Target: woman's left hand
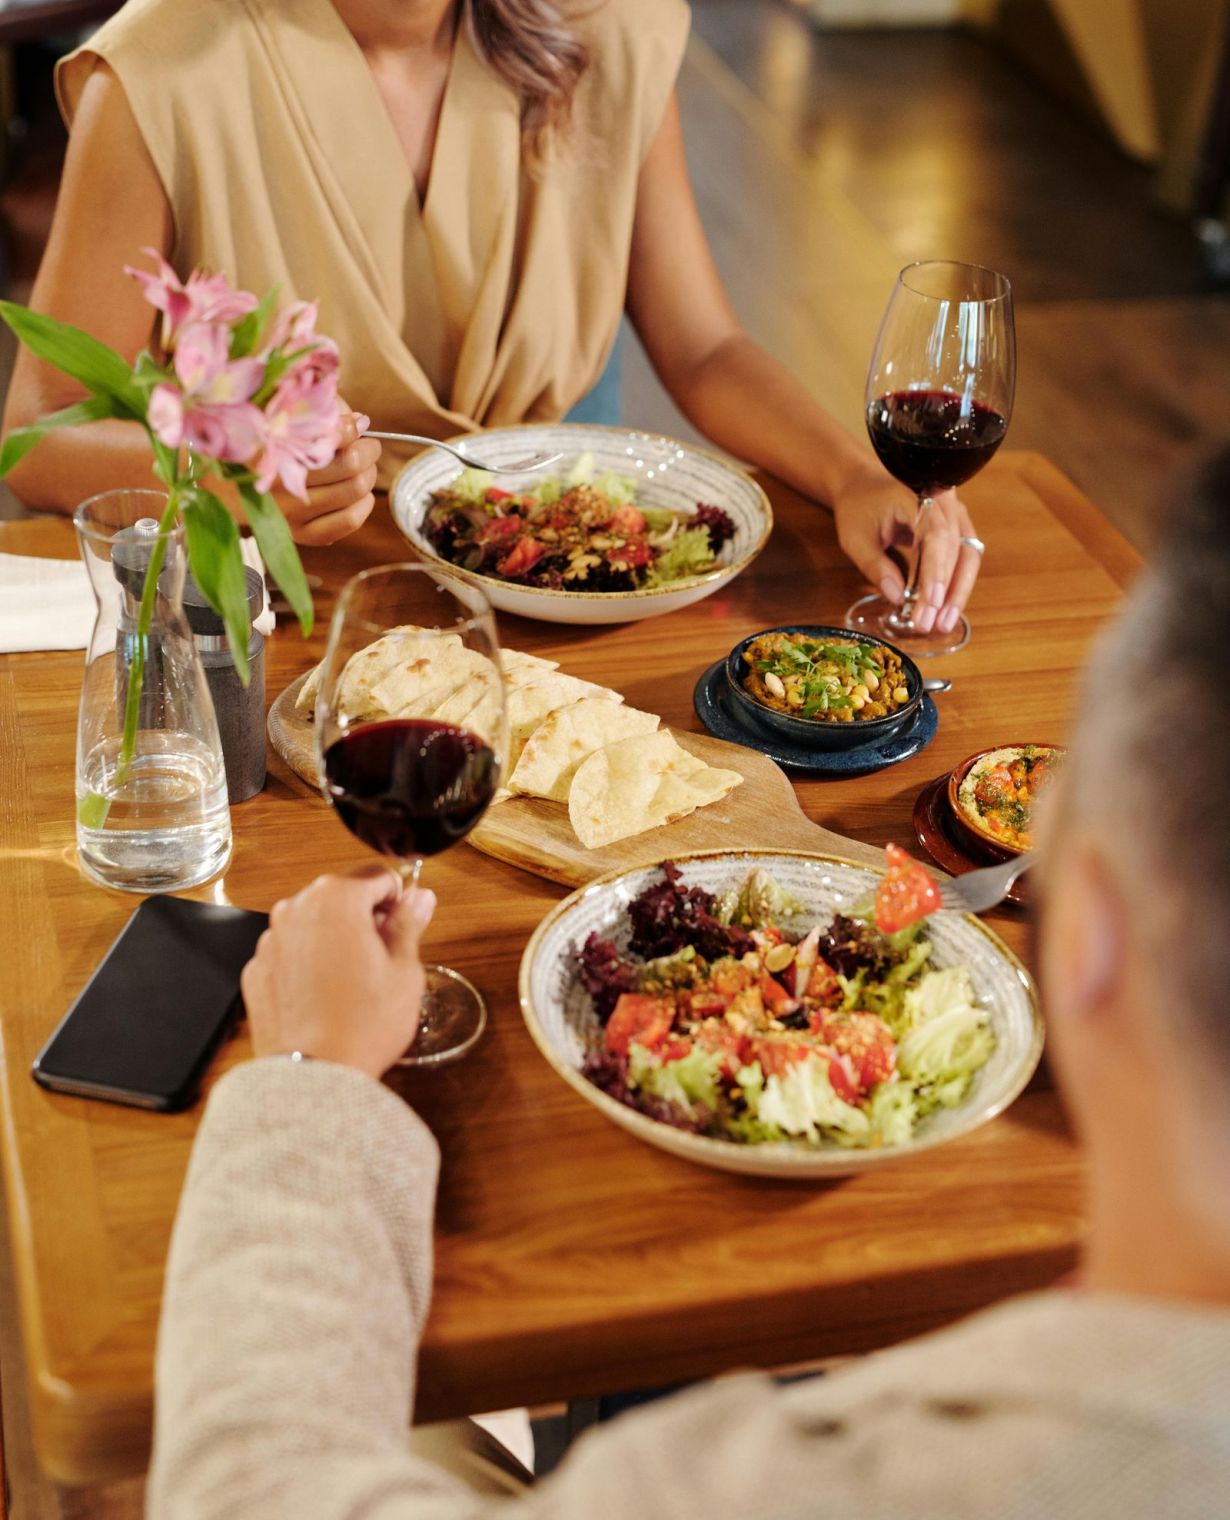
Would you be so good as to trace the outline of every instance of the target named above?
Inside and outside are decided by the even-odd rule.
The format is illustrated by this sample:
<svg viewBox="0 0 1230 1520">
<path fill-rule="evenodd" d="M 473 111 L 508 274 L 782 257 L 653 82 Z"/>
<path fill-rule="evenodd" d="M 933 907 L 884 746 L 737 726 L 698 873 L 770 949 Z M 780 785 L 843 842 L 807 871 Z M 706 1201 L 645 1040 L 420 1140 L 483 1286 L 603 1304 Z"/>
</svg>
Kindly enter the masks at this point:
<svg viewBox="0 0 1230 1520">
<path fill-rule="evenodd" d="M 901 603 L 906 582 L 889 549 L 911 549 L 917 508 L 914 495 L 873 465 L 846 484 L 834 499 L 833 510 L 839 542 L 844 552 L 873 585 L 892 603 Z M 954 490 L 936 494 L 923 537 L 921 573 L 914 620 L 921 631 L 949 632 L 955 627 L 979 573 L 982 555 L 960 539 L 974 536 L 973 520 Z"/>
</svg>

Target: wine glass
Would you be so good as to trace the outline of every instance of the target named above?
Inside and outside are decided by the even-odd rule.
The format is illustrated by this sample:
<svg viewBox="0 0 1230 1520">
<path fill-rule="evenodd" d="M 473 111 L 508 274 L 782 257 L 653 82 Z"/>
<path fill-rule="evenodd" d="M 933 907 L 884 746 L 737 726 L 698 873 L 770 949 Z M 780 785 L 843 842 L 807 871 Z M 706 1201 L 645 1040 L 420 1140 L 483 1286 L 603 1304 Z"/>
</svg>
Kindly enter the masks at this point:
<svg viewBox="0 0 1230 1520">
<path fill-rule="evenodd" d="M 913 561 L 903 601 L 898 608 L 879 593 L 863 597 L 848 610 L 848 625 L 900 646 L 914 657 L 954 652 L 971 636 L 969 622 L 963 615 L 950 632 L 924 632 L 915 624 L 923 546 L 935 493 L 962 485 L 988 462 L 1004 438 L 1011 412 L 1015 381 L 1015 339 L 1011 287 L 1003 275 L 974 265 L 934 261 L 911 264 L 901 271 L 881 323 L 869 368 L 865 394 L 866 420 L 873 447 L 889 473 L 916 493 L 918 505 L 913 534 Z"/>
<path fill-rule="evenodd" d="M 455 844 L 479 821 L 496 791 L 507 746 L 504 683 L 493 612 L 484 592 L 419 564 L 396 564 L 364 570 L 344 586 L 333 617 L 315 708 L 315 736 L 322 791 L 345 826 L 373 850 L 392 860 L 406 884 L 417 885 L 423 859 Z M 429 965 L 418 1031 L 400 1065 L 436 1065 L 458 1058 L 477 1041 L 486 1023 L 486 1005 L 476 988 L 456 970 Z"/>
</svg>

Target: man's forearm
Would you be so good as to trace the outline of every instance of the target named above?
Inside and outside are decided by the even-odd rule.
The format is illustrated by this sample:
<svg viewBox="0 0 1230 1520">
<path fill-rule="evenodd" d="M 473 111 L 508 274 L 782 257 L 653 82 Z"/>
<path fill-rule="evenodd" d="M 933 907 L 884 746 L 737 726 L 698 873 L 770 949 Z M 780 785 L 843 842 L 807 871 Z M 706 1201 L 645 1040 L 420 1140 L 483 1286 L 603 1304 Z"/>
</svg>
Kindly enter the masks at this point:
<svg viewBox="0 0 1230 1520">
<path fill-rule="evenodd" d="M 157 1366 L 157 1421 L 149 1512 L 159 1517 L 357 1514 L 388 1459 L 402 1479 L 418 1340 L 430 1293 L 432 1224 L 438 1153 L 430 1133 L 396 1096 L 356 1071 L 325 1064 L 267 1059 L 232 1072 L 212 1095 L 194 1151 L 168 1262 Z"/>
</svg>

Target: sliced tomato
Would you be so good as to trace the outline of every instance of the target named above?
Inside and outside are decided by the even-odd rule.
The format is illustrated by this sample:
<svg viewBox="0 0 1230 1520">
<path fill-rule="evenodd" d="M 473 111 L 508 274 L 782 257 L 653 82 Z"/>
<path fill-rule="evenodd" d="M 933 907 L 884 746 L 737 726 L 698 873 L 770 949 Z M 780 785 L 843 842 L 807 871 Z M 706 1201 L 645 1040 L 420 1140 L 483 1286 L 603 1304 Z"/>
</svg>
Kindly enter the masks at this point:
<svg viewBox="0 0 1230 1520">
<path fill-rule="evenodd" d="M 841 986 L 836 972 L 823 958 L 817 957 L 809 976 L 806 988 L 806 995 L 812 1000 L 823 1003 L 839 1003 L 843 995 Z"/>
<path fill-rule="evenodd" d="M 830 1050 L 825 1052 L 829 1063 L 828 1072 L 831 1085 L 837 1097 L 850 1104 L 856 1103 L 860 1095 L 857 1081 L 849 1057 L 837 1051 Z"/>
<path fill-rule="evenodd" d="M 890 843 L 886 848 L 888 869 L 877 890 L 875 904 L 875 924 L 885 934 L 896 933 L 935 911 L 941 906 L 939 887 L 924 866 L 910 857 L 899 846 Z"/>
<path fill-rule="evenodd" d="M 814 1047 L 786 1039 L 762 1038 L 752 1041 L 750 1053 L 751 1059 L 758 1061 L 766 1079 L 771 1075 L 783 1076 L 792 1068 L 817 1052 Z"/>
<path fill-rule="evenodd" d="M 702 986 L 691 990 L 689 1009 L 694 1018 L 703 1019 L 712 1016 L 723 1015 L 731 1000 L 730 996 L 722 994 L 710 987 Z"/>
<path fill-rule="evenodd" d="M 640 534 L 646 530 L 646 521 L 642 513 L 630 502 L 618 506 L 606 525 L 609 530 L 631 534 Z"/>
<path fill-rule="evenodd" d="M 546 553 L 546 546 L 529 535 L 520 539 L 505 558 L 499 562 L 497 568 L 499 575 L 513 577 L 524 575 Z"/>
<path fill-rule="evenodd" d="M 483 545 L 498 544 L 514 539 L 525 527 L 523 520 L 515 514 L 491 518 L 475 533 L 475 541 Z"/>
<path fill-rule="evenodd" d="M 759 979 L 758 985 L 765 1008 L 772 1014 L 779 1017 L 783 1014 L 792 1012 L 799 1007 L 797 1000 L 792 998 L 784 986 L 768 973 L 762 973 Z"/>
<path fill-rule="evenodd" d="M 849 1014 L 829 1017 L 824 1023 L 823 1038 L 834 1051 L 847 1058 L 857 1089 L 864 1093 L 877 1084 L 888 1079 L 895 1069 L 896 1047 L 891 1031 L 882 1019 L 868 1012 L 856 1011 Z"/>
<path fill-rule="evenodd" d="M 493 486 L 487 488 L 484 494 L 486 502 L 495 503 L 506 500 L 512 499 L 514 493 Z"/>
<path fill-rule="evenodd" d="M 686 1037 L 670 1036 L 657 1047 L 658 1058 L 664 1063 L 685 1058 L 690 1054 L 693 1048 L 693 1042 Z"/>
<path fill-rule="evenodd" d="M 706 1020 L 693 1031 L 693 1039 L 696 1046 L 702 1050 L 722 1053 L 723 1058 L 721 1069 L 724 1075 L 733 1078 L 749 1059 L 749 1040 L 721 1019 L 710 1018 Z"/>
<path fill-rule="evenodd" d="M 605 552 L 605 558 L 611 565 L 619 565 L 632 570 L 643 568 L 653 561 L 653 551 L 645 541 L 632 540 L 619 547 L 613 547 Z"/>
<path fill-rule="evenodd" d="M 673 1001 L 639 993 L 622 993 L 619 998 L 606 1026 L 605 1043 L 607 1050 L 625 1056 L 633 1041 L 648 1050 L 660 1045 L 670 1032 L 674 1015 Z"/>
</svg>

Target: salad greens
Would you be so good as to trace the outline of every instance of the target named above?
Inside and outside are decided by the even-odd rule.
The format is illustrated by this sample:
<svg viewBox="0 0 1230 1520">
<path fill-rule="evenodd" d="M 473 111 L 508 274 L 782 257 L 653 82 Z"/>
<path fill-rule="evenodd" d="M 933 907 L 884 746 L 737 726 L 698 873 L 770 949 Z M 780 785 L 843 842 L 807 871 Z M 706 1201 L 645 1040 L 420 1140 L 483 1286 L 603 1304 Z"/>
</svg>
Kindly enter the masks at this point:
<svg viewBox="0 0 1230 1520">
<path fill-rule="evenodd" d="M 610 471 L 597 471 L 592 454 L 583 454 L 565 475 L 536 480 L 532 487 L 512 492 L 492 485 L 489 473 L 467 468 L 447 487 L 433 493 L 424 522 L 424 534 L 441 558 L 467 569 L 515 583 L 556 590 L 625 591 L 666 585 L 713 568 L 724 544 L 735 537 L 735 524 L 721 508 L 701 503 L 690 513 L 637 507 L 635 482 Z"/>
<path fill-rule="evenodd" d="M 628 905 L 628 948 L 592 933 L 578 952 L 579 974 L 592 999 L 600 1036 L 584 1065 L 586 1076 L 617 1099 L 667 1124 L 741 1143 L 787 1142 L 809 1146 L 878 1147 L 906 1145 L 927 1115 L 962 1102 L 996 1045 L 987 1012 L 977 1002 L 967 966 L 931 967 L 932 944 L 921 921 L 888 936 L 862 918 L 838 914 L 825 929 L 793 930 L 788 926 L 804 914 L 803 905 L 762 869 L 719 897 L 684 883 L 680 870 L 668 861 L 661 876 Z"/>
</svg>

